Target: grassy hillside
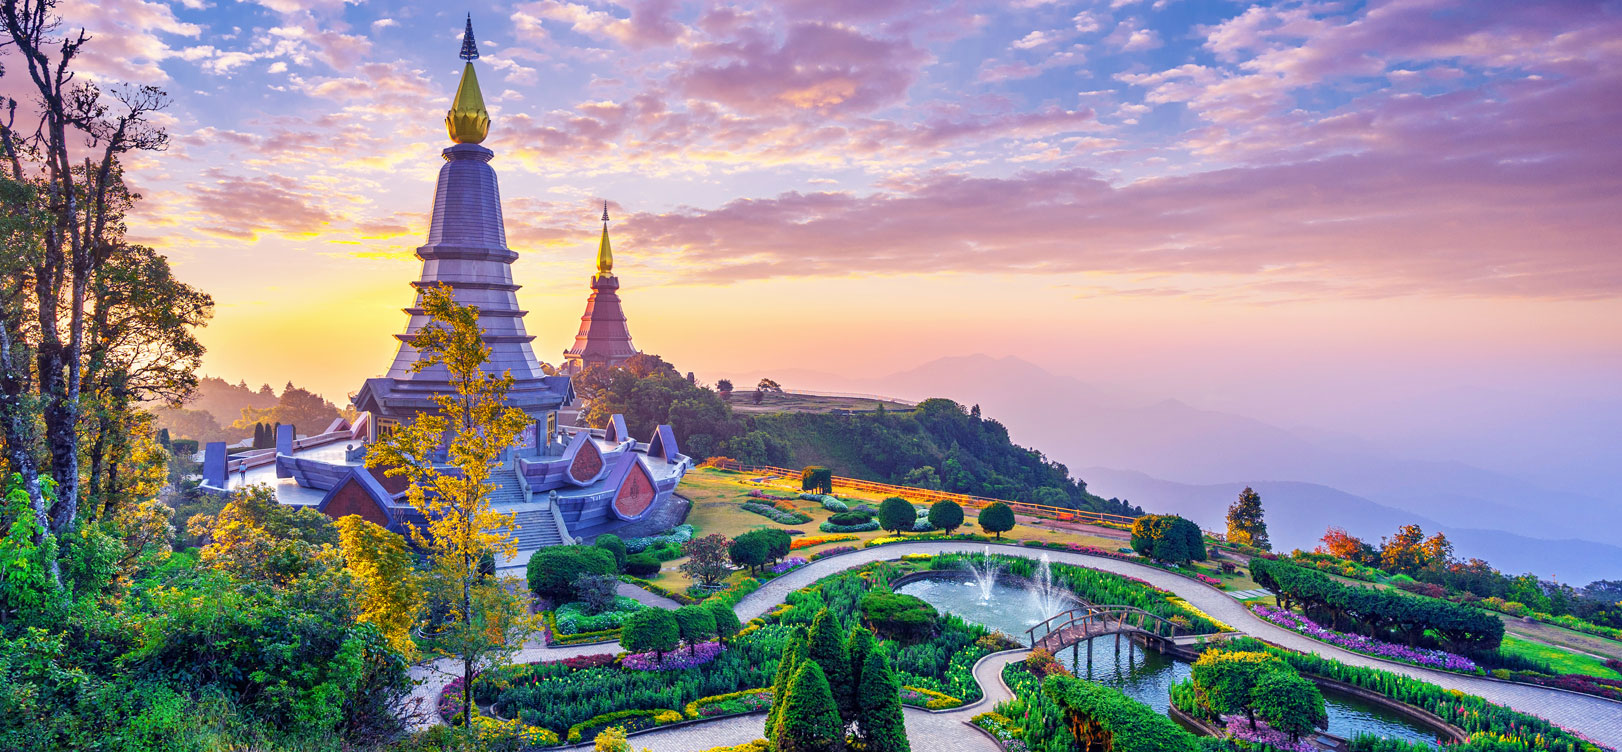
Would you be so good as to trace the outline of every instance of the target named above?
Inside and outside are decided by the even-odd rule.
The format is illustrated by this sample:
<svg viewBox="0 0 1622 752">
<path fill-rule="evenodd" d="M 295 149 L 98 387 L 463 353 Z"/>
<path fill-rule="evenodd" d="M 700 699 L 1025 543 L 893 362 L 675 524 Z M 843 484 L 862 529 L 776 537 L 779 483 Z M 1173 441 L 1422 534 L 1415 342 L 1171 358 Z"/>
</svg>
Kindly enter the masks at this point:
<svg viewBox="0 0 1622 752">
<path fill-rule="evenodd" d="M 1041 452 L 1013 444 L 1004 425 L 947 399 L 930 399 L 910 411 L 847 415 L 800 413 L 779 413 L 753 417 L 753 428 L 786 446 L 793 467 L 816 464 L 834 468 L 838 474 L 883 482 L 935 488 L 962 493 L 1080 509 L 1129 514 L 1138 512 L 1119 500 L 1101 498 L 1087 491 L 1085 482 L 1072 478 L 1066 466 L 1047 459 Z"/>
</svg>

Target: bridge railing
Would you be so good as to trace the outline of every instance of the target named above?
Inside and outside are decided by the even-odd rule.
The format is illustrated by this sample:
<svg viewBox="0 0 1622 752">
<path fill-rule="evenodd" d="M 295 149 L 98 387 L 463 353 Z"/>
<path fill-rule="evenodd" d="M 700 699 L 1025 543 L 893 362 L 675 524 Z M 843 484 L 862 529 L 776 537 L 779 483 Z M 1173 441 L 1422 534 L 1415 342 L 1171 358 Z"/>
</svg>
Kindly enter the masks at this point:
<svg viewBox="0 0 1622 752">
<path fill-rule="evenodd" d="M 1033 648 L 1053 634 L 1058 633 L 1063 641 L 1065 629 L 1079 626 L 1085 635 L 1091 626 L 1101 622 L 1107 628 L 1112 620 L 1117 626 L 1115 630 L 1101 630 L 1098 634 L 1105 634 L 1111 631 L 1125 631 L 1129 628 L 1162 638 L 1172 638 L 1187 630 L 1174 623 L 1136 607 L 1124 606 L 1090 606 L 1079 609 L 1072 609 L 1050 617 L 1027 630 L 1029 645 Z M 1038 638 L 1036 631 L 1042 629 L 1042 636 Z M 1063 643 L 1053 649 L 1063 648 Z"/>
</svg>

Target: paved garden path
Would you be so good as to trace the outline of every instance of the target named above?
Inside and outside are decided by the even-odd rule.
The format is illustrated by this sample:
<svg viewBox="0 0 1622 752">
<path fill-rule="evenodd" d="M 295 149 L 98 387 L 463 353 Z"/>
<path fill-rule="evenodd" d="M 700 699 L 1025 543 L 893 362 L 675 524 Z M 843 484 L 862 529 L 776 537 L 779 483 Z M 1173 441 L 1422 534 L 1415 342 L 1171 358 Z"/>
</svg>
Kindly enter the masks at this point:
<svg viewBox="0 0 1622 752">
<path fill-rule="evenodd" d="M 1551 721 L 1609 747 L 1622 749 L 1622 703 L 1558 690 L 1493 681 L 1377 660 L 1321 643 L 1262 620 L 1224 592 L 1160 569 L 1116 559 L 1068 552 L 1047 551 L 1052 561 L 1133 576 L 1176 594 L 1209 615 L 1245 633 L 1291 649 L 1315 653 L 1347 663 L 1415 677 L 1449 689 L 1456 689 Z M 875 561 L 896 559 L 907 553 L 978 553 L 986 550 L 1028 557 L 1038 556 L 1044 551 L 1013 545 L 934 541 L 886 545 L 819 560 L 772 580 L 738 602 L 734 609 L 743 621 L 760 616 L 785 600 L 787 594 L 829 575 Z M 758 715 L 637 735 L 634 747 L 647 746 L 655 752 L 701 750 L 713 746 L 742 743 L 760 737 L 761 725 Z M 907 727 L 915 748 L 924 750 L 947 749 L 996 749 L 987 738 L 962 724 L 969 716 L 990 709 L 992 702 L 964 707 L 957 712 L 936 714 L 907 709 Z M 516 659 L 520 662 L 555 660 L 569 656 L 620 652 L 618 643 L 555 649 L 526 647 Z M 414 668 L 413 676 L 424 679 L 417 695 L 433 699 L 449 679 L 450 661 L 442 661 Z M 994 698 L 1005 693 L 996 672 L 984 664 L 975 672 L 983 690 Z M 714 734 L 700 734 L 697 729 L 714 728 Z"/>
</svg>

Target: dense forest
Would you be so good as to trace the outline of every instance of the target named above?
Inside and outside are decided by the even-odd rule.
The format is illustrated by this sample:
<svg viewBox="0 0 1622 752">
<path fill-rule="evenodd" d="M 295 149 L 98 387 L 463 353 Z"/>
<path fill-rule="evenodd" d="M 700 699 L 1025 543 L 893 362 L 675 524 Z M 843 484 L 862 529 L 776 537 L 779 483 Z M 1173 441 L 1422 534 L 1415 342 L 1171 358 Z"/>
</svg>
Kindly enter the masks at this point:
<svg viewBox="0 0 1622 752">
<path fill-rule="evenodd" d="M 312 434 L 321 431 L 343 412 L 336 405 L 319 395 L 288 382 L 279 395 L 266 383 L 256 391 L 243 382 L 234 385 L 222 379 L 204 376 L 197 380 L 195 391 L 181 405 L 149 404 L 157 428 L 168 430 L 173 438 L 196 440 L 200 442 L 219 441 L 233 442 L 252 436 L 256 424 L 293 424 L 301 434 Z"/>
<path fill-rule="evenodd" d="M 797 467 L 818 463 L 850 477 L 1056 506 L 1124 514 L 1142 513 L 1124 501 L 1089 494 L 1083 481 L 1071 477 L 1068 469 L 1037 451 L 1014 444 L 1003 424 L 981 415 L 978 406 L 967 408 L 947 399 L 928 399 L 912 410 L 849 414 L 784 413 L 750 416 L 735 413 L 719 393 L 698 383 L 655 355 L 639 355 L 620 370 L 589 369 L 576 377 L 577 391 L 590 402 L 582 417 L 593 426 L 603 426 L 612 414 L 624 414 L 632 435 L 646 437 L 660 422 L 674 425 L 683 452 L 696 458 L 725 456 L 747 463 Z"/>
</svg>

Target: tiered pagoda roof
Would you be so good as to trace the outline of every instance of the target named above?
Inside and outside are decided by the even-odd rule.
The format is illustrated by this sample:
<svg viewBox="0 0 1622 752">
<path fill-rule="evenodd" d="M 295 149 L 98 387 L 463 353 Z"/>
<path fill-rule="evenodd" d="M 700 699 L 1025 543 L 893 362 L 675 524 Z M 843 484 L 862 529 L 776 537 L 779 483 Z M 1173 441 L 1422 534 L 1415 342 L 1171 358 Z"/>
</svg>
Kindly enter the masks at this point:
<svg viewBox="0 0 1622 752">
<path fill-rule="evenodd" d="M 511 267 L 518 254 L 507 248 L 499 189 L 495 172 L 489 164 L 495 153 L 479 144 L 487 137 L 490 122 L 472 62 L 479 57 L 469 21 L 460 56 L 466 61 L 453 104 L 445 119 L 452 146 L 441 151 L 445 164 L 440 167 L 427 243 L 415 251 L 423 263 L 420 278 L 410 284 L 418 291 L 413 306 L 403 309 L 410 317 L 393 363 L 384 377 L 368 379 L 352 400 L 357 410 L 376 412 L 383 426 L 435 408 L 430 397 L 453 393 L 447 370 L 441 365 L 416 370 L 421 354 L 410 342 L 430 320 L 421 307 L 423 290 L 442 285 L 449 286 L 457 303 L 477 306 L 484 340 L 492 352 L 483 369 L 495 375 L 508 371 L 514 379 L 507 402 L 536 417 L 573 400 L 569 379 L 544 375 L 524 325 L 525 311 L 518 308 Z"/>
<path fill-rule="evenodd" d="M 565 351 L 565 371 L 572 374 L 593 366 L 617 367 L 637 353 L 629 333 L 627 320 L 617 293 L 619 282 L 612 270 L 613 264 L 612 251 L 608 230 L 609 215 L 606 201 L 602 216 L 603 228 L 597 256 L 597 272 L 591 279 L 591 292 L 573 348 Z"/>
</svg>

